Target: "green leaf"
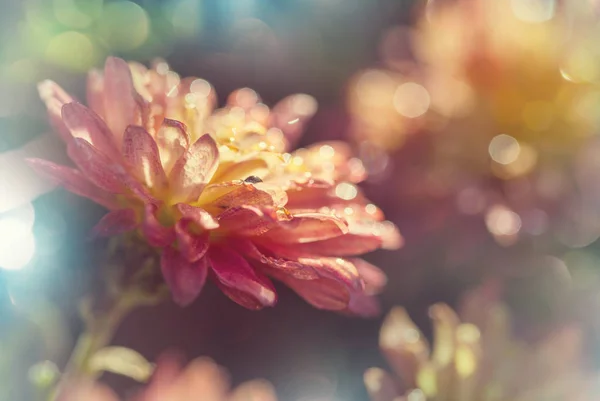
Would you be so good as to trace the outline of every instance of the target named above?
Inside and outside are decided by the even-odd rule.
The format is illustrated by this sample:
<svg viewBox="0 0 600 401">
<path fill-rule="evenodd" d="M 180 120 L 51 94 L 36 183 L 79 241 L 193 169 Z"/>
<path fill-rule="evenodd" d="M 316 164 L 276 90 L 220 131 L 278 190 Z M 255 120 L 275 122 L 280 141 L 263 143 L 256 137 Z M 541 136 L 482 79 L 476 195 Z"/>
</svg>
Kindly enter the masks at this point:
<svg viewBox="0 0 600 401">
<path fill-rule="evenodd" d="M 131 349 L 124 347 L 118 347 L 106 347 L 96 352 L 89 362 L 90 369 L 94 372 L 100 372 L 104 371 L 113 373 L 128 377 L 139 382 L 144 382 L 148 380 L 154 370 L 154 365 L 148 361 L 139 353 Z"/>
</svg>

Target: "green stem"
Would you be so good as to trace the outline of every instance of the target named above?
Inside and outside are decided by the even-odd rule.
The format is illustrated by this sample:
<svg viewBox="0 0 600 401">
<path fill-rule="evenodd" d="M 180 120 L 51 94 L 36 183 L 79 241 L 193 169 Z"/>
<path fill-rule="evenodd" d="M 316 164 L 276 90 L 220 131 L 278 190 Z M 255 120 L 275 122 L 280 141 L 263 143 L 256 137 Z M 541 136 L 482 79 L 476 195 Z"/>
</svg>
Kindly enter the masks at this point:
<svg viewBox="0 0 600 401">
<path fill-rule="evenodd" d="M 136 302 L 136 298 L 125 295 L 115 301 L 111 308 L 102 315 L 85 319 L 86 325 L 85 330 L 80 336 L 71 355 L 61 379 L 58 385 L 49 397 L 49 401 L 56 401 L 63 388 L 66 383 L 81 380 L 94 380 L 102 372 L 94 371 L 90 365 L 92 359 L 96 352 L 109 344 L 116 330 L 123 319 L 127 314 L 140 304 L 140 302 Z"/>
<path fill-rule="evenodd" d="M 59 383 L 49 396 L 48 401 L 56 401 L 67 384 L 83 380 L 88 381 L 94 381 L 102 372 L 94 368 L 91 363 L 96 353 L 103 348 L 109 345 L 116 330 L 126 315 L 139 306 L 148 306 L 155 305 L 164 300 L 168 292 L 165 286 L 160 287 L 150 292 L 145 288 L 144 283 L 155 274 L 160 271 L 157 267 L 157 257 L 156 253 L 147 254 L 144 248 L 133 242 L 130 237 L 115 237 L 109 242 L 108 251 L 108 263 L 105 267 L 107 291 L 111 303 L 107 310 L 97 316 L 85 307 L 82 311 L 85 328 L 78 340 L 72 353 Z M 139 254 L 143 261 L 142 266 L 136 271 L 128 285 L 121 285 L 122 270 L 119 266 L 130 261 L 124 255 L 133 256 L 129 259 L 134 259 Z M 90 309 L 94 306 L 89 302 Z M 135 249 L 142 250 L 136 253 Z"/>
</svg>

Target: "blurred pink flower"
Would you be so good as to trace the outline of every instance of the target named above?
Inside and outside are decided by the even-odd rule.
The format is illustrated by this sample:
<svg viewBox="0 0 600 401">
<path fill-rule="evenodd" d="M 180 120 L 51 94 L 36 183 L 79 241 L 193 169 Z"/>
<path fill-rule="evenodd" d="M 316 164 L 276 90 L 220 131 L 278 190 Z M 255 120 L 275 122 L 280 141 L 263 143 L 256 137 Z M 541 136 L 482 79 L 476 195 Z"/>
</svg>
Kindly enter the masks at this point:
<svg viewBox="0 0 600 401">
<path fill-rule="evenodd" d="M 272 387 L 267 381 L 255 380 L 244 383 L 232 390 L 224 370 L 210 360 L 201 358 L 193 361 L 183 369 L 175 362 L 171 360 L 164 360 L 159 363 L 151 382 L 132 399 L 138 401 L 198 401 L 245 401 L 249 400 L 272 401 L 278 400 Z M 76 385 L 66 385 L 59 401 L 118 401 L 119 399 L 115 393 L 105 386 L 95 383 L 80 383 Z"/>
<path fill-rule="evenodd" d="M 208 276 L 234 301 L 252 310 L 274 305 L 278 297 L 268 276 L 281 280 L 317 308 L 372 315 L 378 309 L 372 297 L 386 281 L 379 269 L 353 256 L 381 248 L 398 248 L 401 244 L 400 234 L 392 223 L 384 221 L 381 211 L 364 197 L 355 185 L 366 175 L 360 160 L 352 158 L 348 146 L 343 143 L 320 144 L 288 153 L 289 142 L 296 140 L 304 124 L 316 110 L 316 101 L 308 95 L 294 95 L 282 100 L 271 112 L 252 89 L 244 88 L 230 94 L 225 108 L 213 110 L 217 97 L 208 81 L 192 78 L 181 79 L 162 61 L 150 69 L 115 58 L 108 58 L 103 74 L 93 70 L 89 75 L 88 96 L 89 108 L 80 104 L 53 82 L 40 83 L 39 89 L 53 123 L 67 145 L 68 151 L 76 169 L 37 159 L 29 161 L 33 167 L 75 193 L 97 202 L 111 211 L 93 228 L 96 235 L 108 236 L 134 230 L 142 234 L 150 245 L 162 249 L 161 271 L 177 303 L 186 306 L 197 298 Z"/>
</svg>

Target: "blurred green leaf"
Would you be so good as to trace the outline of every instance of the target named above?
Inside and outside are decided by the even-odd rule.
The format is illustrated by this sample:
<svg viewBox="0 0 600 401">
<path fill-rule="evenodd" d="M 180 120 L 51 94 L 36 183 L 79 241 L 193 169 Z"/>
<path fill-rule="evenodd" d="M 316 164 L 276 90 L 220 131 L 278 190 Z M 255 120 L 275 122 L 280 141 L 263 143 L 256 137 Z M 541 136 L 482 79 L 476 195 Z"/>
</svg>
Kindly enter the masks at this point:
<svg viewBox="0 0 600 401">
<path fill-rule="evenodd" d="M 154 369 L 154 365 L 148 361 L 139 353 L 131 349 L 124 347 L 107 347 L 98 351 L 92 358 L 90 362 L 90 367 L 92 371 L 97 372 L 105 371 L 117 374 L 131 378 L 139 382 L 144 382 L 149 379 Z"/>
</svg>

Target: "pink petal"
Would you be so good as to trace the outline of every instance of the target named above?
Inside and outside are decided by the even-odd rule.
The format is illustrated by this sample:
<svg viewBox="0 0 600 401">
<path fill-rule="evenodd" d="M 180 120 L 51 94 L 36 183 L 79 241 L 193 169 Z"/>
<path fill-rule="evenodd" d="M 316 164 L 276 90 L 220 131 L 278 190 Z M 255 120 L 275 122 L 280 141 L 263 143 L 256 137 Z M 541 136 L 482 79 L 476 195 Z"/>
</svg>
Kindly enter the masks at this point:
<svg viewBox="0 0 600 401">
<path fill-rule="evenodd" d="M 372 251 L 380 248 L 389 249 L 398 249 L 403 243 L 403 239 L 395 225 L 388 221 L 379 221 L 375 219 L 383 219 L 383 213 L 376 211 L 372 214 L 366 213 L 364 205 L 339 205 L 332 208 L 347 219 L 349 232 L 345 235 L 322 241 L 303 244 L 297 248 L 308 254 L 331 256 L 347 256 L 358 255 Z"/>
<path fill-rule="evenodd" d="M 354 290 L 364 290 L 364 284 L 356 268 L 352 262 L 341 258 L 298 258 L 299 262 L 312 266 L 319 276 L 333 279 Z"/>
<path fill-rule="evenodd" d="M 367 317 L 376 315 L 378 311 L 378 305 L 375 299 L 368 297 L 365 293 L 356 276 L 357 272 L 347 272 L 339 271 L 335 275 L 332 271 L 338 268 L 332 265 L 332 260 L 316 260 L 298 259 L 304 263 L 312 263 L 321 277 L 313 280 L 300 280 L 275 269 L 269 269 L 268 274 L 281 281 L 291 288 L 312 305 L 321 309 L 344 311 Z M 324 275 L 326 269 L 330 270 Z M 333 262 L 337 264 L 338 260 Z M 317 268 L 319 264 L 321 269 Z"/>
<path fill-rule="evenodd" d="M 197 234 L 192 233 L 189 227 L 191 220 L 179 220 L 175 225 L 175 230 L 180 252 L 189 262 L 194 262 L 204 257 L 209 247 L 209 233 Z"/>
<path fill-rule="evenodd" d="M 58 85 L 54 82 L 49 80 L 45 80 L 38 85 L 38 90 L 40 97 L 44 102 L 47 108 L 49 119 L 63 140 L 68 141 L 72 136 L 62 120 L 61 111 L 63 105 L 73 102 L 74 98 L 69 95 Z"/>
<path fill-rule="evenodd" d="M 321 149 L 325 146 L 333 149 L 333 155 L 326 160 L 334 166 L 329 175 L 334 178 L 336 182 L 347 181 L 353 183 L 357 183 L 363 181 L 366 177 L 366 170 L 361 162 L 357 159 L 352 160 L 353 152 L 348 143 L 344 141 L 328 141 L 315 143 L 307 148 L 308 155 L 312 156 L 312 160 L 309 159 L 308 163 L 313 165 L 313 168 L 319 169 L 324 161 L 321 155 Z"/>
<path fill-rule="evenodd" d="M 128 65 L 124 60 L 113 57 L 108 57 L 105 64 L 104 87 L 104 107 L 105 117 L 108 125 L 117 139 L 117 145 L 120 145 L 125 130 L 128 125 L 140 125 L 141 122 L 136 117 L 138 113 L 138 104 L 135 98 L 135 91 L 130 70 Z"/>
<path fill-rule="evenodd" d="M 281 227 L 277 227 L 265 234 L 265 237 L 272 241 L 277 243 L 288 244 L 305 243 L 324 240 L 337 237 L 346 234 L 348 230 L 347 224 L 342 220 L 336 217 L 319 213 L 300 213 L 294 214 L 294 219 L 291 221 L 297 223 L 289 226 L 291 228 Z"/>
<path fill-rule="evenodd" d="M 217 144 L 209 134 L 205 134 L 194 143 L 175 164 L 170 174 L 171 189 L 173 198 L 177 202 L 193 201 L 197 200 L 205 186 L 210 180 L 218 167 L 219 155 Z"/>
<path fill-rule="evenodd" d="M 164 118 L 161 126 L 156 135 L 156 141 L 158 146 L 161 162 L 165 172 L 169 174 L 177 161 L 182 157 L 189 146 L 189 137 L 185 125 L 177 121 Z"/>
<path fill-rule="evenodd" d="M 153 138 L 144 128 L 137 126 L 128 126 L 123 139 L 123 156 L 130 166 L 130 170 L 138 180 L 142 182 L 149 188 L 159 191 L 165 190 L 168 185 L 168 181 L 160 161 L 159 153 L 157 145 Z"/>
<path fill-rule="evenodd" d="M 194 222 L 197 226 L 203 230 L 212 230 L 218 228 L 219 224 L 215 218 L 208 212 L 201 208 L 192 206 L 188 204 L 180 203 L 175 206 L 180 213 L 182 218 L 188 219 Z"/>
<path fill-rule="evenodd" d="M 124 169 L 98 150 L 85 140 L 80 138 L 74 138 L 68 145 L 68 152 L 70 157 L 88 179 L 99 187 L 111 193 L 123 193 L 125 187 L 119 175 L 124 173 Z"/>
<path fill-rule="evenodd" d="M 142 224 L 142 231 L 149 244 L 156 247 L 166 247 L 172 244 L 175 239 L 175 233 L 173 227 L 166 227 L 162 225 L 156 216 L 158 208 L 155 204 L 146 204 L 145 209 L 144 218 Z"/>
<path fill-rule="evenodd" d="M 350 300 L 348 305 L 347 310 L 349 314 L 367 318 L 377 317 L 381 314 L 381 310 L 379 302 L 375 297 L 366 294 L 363 292 L 357 291 L 351 293 Z"/>
<path fill-rule="evenodd" d="M 299 279 L 315 279 L 319 277 L 317 273 L 312 266 L 301 263 L 297 260 L 280 257 L 267 251 L 259 250 L 255 244 L 249 240 L 240 238 L 230 238 L 228 243 L 232 245 L 237 251 L 246 257 L 257 261 L 269 267 L 283 272 Z"/>
<path fill-rule="evenodd" d="M 320 278 L 312 280 L 302 280 L 294 278 L 284 273 L 269 271 L 269 275 L 281 281 L 297 293 L 309 303 L 315 307 L 320 309 L 333 310 L 345 310 L 350 302 L 350 294 L 348 288 L 338 281 L 326 278 Z"/>
<path fill-rule="evenodd" d="M 101 152 L 110 157 L 114 158 L 119 153 L 114 141 L 112 134 L 102 119 L 91 110 L 77 102 L 73 102 L 64 105 L 61 112 L 63 121 L 65 125 L 69 130 L 71 134 L 74 138 L 82 138 L 91 144 Z"/>
<path fill-rule="evenodd" d="M 130 192 L 137 197 L 144 203 L 155 203 L 157 202 L 138 181 L 131 177 L 121 164 L 110 159 L 91 145 L 90 143 L 80 138 L 73 138 L 68 145 L 68 153 L 71 158 L 87 178 L 99 187 L 111 193 L 124 194 Z"/>
<path fill-rule="evenodd" d="M 295 246 L 265 242 L 261 242 L 259 245 L 271 254 L 288 261 L 297 263 L 313 270 L 318 276 L 333 279 L 352 289 L 363 289 L 364 285 L 358 271 L 352 262 L 341 258 L 331 257 L 317 257 L 304 255 L 296 250 Z"/>
<path fill-rule="evenodd" d="M 288 191 L 289 201 L 286 206 L 290 209 L 318 209 L 324 207 L 331 208 L 335 206 L 337 208 L 351 207 L 356 204 L 362 204 L 366 205 L 368 201 L 365 197 L 360 188 L 356 187 L 357 191 L 356 197 L 350 200 L 343 200 L 335 195 L 335 186 L 327 185 L 322 181 L 315 185 L 296 185 L 294 190 Z"/>
<path fill-rule="evenodd" d="M 230 93 L 227 99 L 227 105 L 229 106 L 240 107 L 246 110 L 251 108 L 260 102 L 260 98 L 256 92 L 252 89 L 248 88 L 241 88 L 237 89 Z"/>
<path fill-rule="evenodd" d="M 276 209 L 272 208 L 261 208 L 253 206 L 245 206 L 231 207 L 219 215 L 219 224 L 223 230 L 239 236 L 253 236 L 262 235 L 279 224 L 276 214 Z"/>
<path fill-rule="evenodd" d="M 389 221 L 381 222 L 380 230 L 378 234 L 382 240 L 382 248 L 389 250 L 395 250 L 401 248 L 404 244 L 404 239 L 397 227 L 393 223 Z"/>
<path fill-rule="evenodd" d="M 205 205 L 221 210 L 225 210 L 232 207 L 249 206 L 278 207 L 284 206 L 287 201 L 287 194 L 277 186 L 264 183 L 258 183 L 254 184 L 238 181 L 231 182 L 209 185 L 205 190 L 200 200 Z"/>
<path fill-rule="evenodd" d="M 334 238 L 313 242 L 294 245 L 298 251 L 308 254 L 322 256 L 351 256 L 360 255 L 378 249 L 382 246 L 382 238 L 375 236 L 362 236 L 350 234 L 346 234 Z"/>
<path fill-rule="evenodd" d="M 96 224 L 92 230 L 92 237 L 107 237 L 117 235 L 132 230 L 137 227 L 138 223 L 135 211 L 132 209 L 122 209 L 120 210 L 113 211 L 107 214 Z"/>
<path fill-rule="evenodd" d="M 365 293 L 368 295 L 372 295 L 380 293 L 383 288 L 387 283 L 387 277 L 381 269 L 374 265 L 362 259 L 355 258 L 351 260 L 354 265 L 365 286 Z"/>
<path fill-rule="evenodd" d="M 48 161 L 40 159 L 27 159 L 27 161 L 36 172 L 47 177 L 71 192 L 89 199 L 109 209 L 117 208 L 117 204 L 113 196 L 105 192 L 89 181 L 82 175 L 80 171 L 64 166 L 58 165 Z"/>
<path fill-rule="evenodd" d="M 87 88 L 86 92 L 87 98 L 87 104 L 95 113 L 104 118 L 105 114 L 104 103 L 104 79 L 102 75 L 99 71 L 94 69 L 88 73 L 87 82 Z"/>
<path fill-rule="evenodd" d="M 231 248 L 219 247 L 212 246 L 209 251 L 208 255 L 217 284 L 226 295 L 239 304 L 249 309 L 260 309 L 265 306 L 273 306 L 277 300 L 277 296 L 274 287 L 268 278 L 254 270 L 246 260 L 241 255 Z"/>
<path fill-rule="evenodd" d="M 317 102 L 313 97 L 305 94 L 294 94 L 283 99 L 275 105 L 270 116 L 270 126 L 281 129 L 291 148 L 296 145 L 302 134 L 306 125 L 315 113 L 317 109 Z"/>
<path fill-rule="evenodd" d="M 203 258 L 198 261 L 191 263 L 186 260 L 181 254 L 171 247 L 168 247 L 163 250 L 161 260 L 161 267 L 164 278 L 172 293 L 173 298 L 176 303 L 181 306 L 186 306 L 195 300 L 200 293 L 205 283 L 208 271 L 208 262 L 206 258 Z"/>
</svg>

